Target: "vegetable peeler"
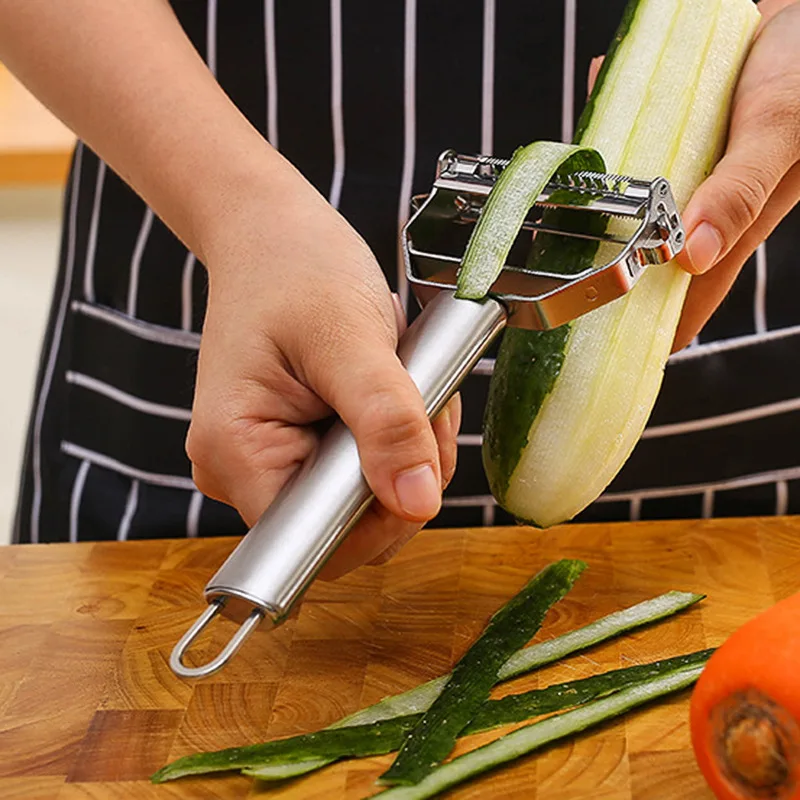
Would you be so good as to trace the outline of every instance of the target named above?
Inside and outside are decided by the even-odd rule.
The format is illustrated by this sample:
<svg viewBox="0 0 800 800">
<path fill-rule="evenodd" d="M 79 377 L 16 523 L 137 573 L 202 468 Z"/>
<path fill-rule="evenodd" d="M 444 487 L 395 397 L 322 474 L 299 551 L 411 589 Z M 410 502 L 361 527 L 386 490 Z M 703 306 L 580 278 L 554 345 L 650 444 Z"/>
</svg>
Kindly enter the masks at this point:
<svg viewBox="0 0 800 800">
<path fill-rule="evenodd" d="M 401 338 L 397 353 L 422 395 L 430 419 L 436 416 L 506 324 L 538 331 L 555 328 L 626 294 L 648 266 L 668 262 L 682 248 L 685 236 L 668 181 L 661 177 L 646 181 L 607 173 L 579 172 L 553 179 L 539 195 L 491 292 L 481 300 L 461 299 L 455 293 L 458 268 L 471 232 L 491 190 L 508 161 L 492 157 L 463 155 L 449 149 L 439 157 L 432 191 L 412 199 L 412 214 L 401 235 L 407 279 L 423 310 Z M 174 672 L 183 677 L 207 677 L 223 667 L 257 626 L 267 617 L 276 625 L 283 621 L 374 497 L 362 473 L 355 438 L 339 419 L 321 439 L 317 452 L 305 462 L 207 584 L 204 593 L 209 605 L 176 645 L 169 661 Z M 525 256 L 538 236 L 545 234 L 597 240 L 599 266 L 592 265 L 570 276 L 525 267 Z M 185 653 L 205 627 L 220 613 L 241 624 L 220 653 L 201 667 L 184 664 Z M 626 235 L 576 223 L 586 214 L 621 218 Z"/>
</svg>

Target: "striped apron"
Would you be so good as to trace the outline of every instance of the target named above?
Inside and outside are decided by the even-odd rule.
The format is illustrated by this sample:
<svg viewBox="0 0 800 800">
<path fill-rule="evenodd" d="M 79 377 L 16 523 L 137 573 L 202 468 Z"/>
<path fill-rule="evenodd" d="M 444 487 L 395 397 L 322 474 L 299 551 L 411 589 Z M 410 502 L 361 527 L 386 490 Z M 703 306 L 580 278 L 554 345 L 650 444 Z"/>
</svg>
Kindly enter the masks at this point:
<svg viewBox="0 0 800 800">
<path fill-rule="evenodd" d="M 409 302 L 397 250 L 398 229 L 406 219 L 411 195 L 429 189 L 437 155 L 445 148 L 507 156 L 519 145 L 536 139 L 569 140 L 584 100 L 588 64 L 610 41 L 625 1 L 397 0 L 334 0 L 294 3 L 271 0 L 173 0 L 173 7 L 187 35 L 227 93 L 260 132 L 305 174 L 368 242 L 394 288 Z M 199 494 L 184 451 L 207 288 L 205 269 L 104 162 L 79 142 L 66 189 L 60 267 L 36 385 L 13 541 L 36 542 L 242 534 L 244 525 L 234 510 Z M 800 324 L 798 252 L 800 209 L 795 209 L 747 265 L 733 290 L 696 342 L 669 362 L 661 395 L 641 443 L 605 494 L 578 518 L 583 521 L 799 513 L 800 505 Z M 463 386 L 464 410 L 458 469 L 433 526 L 473 526 L 512 522 L 491 498 L 479 458 L 481 420 L 493 359 L 484 359 Z"/>
</svg>

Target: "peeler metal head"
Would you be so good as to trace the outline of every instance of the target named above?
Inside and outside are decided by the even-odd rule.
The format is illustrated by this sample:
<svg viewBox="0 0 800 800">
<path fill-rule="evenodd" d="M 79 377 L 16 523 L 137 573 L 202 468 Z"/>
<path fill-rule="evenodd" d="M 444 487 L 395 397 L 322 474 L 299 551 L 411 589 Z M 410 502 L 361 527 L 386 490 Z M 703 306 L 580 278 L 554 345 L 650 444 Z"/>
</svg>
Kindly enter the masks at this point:
<svg viewBox="0 0 800 800">
<path fill-rule="evenodd" d="M 662 176 L 649 181 L 605 173 L 579 172 L 551 181 L 535 202 L 510 253 L 508 262 L 490 291 L 509 308 L 509 325 L 537 330 L 555 328 L 623 295 L 632 288 L 648 265 L 669 262 L 683 247 L 685 235 L 668 181 Z M 432 192 L 412 198 L 412 215 L 401 234 L 407 279 L 421 305 L 426 305 L 441 289 L 453 290 L 467 243 L 491 189 L 508 161 L 494 157 L 463 155 L 448 149 L 439 157 Z M 528 266 L 530 252 L 541 235 L 560 236 L 597 242 L 598 248 L 594 263 L 569 276 Z M 607 229 L 597 218 L 616 219 Z"/>
</svg>

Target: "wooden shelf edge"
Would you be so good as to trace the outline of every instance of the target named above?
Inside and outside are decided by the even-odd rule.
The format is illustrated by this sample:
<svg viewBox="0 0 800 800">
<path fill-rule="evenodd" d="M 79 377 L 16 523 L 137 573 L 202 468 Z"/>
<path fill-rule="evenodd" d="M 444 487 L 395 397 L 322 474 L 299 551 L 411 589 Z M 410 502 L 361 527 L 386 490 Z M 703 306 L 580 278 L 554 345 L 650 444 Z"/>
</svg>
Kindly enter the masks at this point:
<svg viewBox="0 0 800 800">
<path fill-rule="evenodd" d="M 0 187 L 45 185 L 50 184 L 63 185 L 68 174 L 72 150 L 54 151 L 21 151 L 0 152 Z"/>
</svg>

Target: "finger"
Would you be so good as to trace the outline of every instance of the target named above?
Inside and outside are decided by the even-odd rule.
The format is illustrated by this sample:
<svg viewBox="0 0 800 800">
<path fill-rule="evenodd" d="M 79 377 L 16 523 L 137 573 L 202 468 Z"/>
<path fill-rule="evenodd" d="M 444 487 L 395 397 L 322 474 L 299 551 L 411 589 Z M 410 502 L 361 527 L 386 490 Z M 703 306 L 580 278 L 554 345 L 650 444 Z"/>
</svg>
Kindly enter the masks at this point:
<svg viewBox="0 0 800 800">
<path fill-rule="evenodd" d="M 331 580 L 363 564 L 378 565 L 386 562 L 399 552 L 402 548 L 423 526 L 419 523 L 406 521 L 393 516 L 377 500 L 373 503 L 359 522 L 349 534 L 321 573 L 322 579 Z M 442 490 L 446 487 L 455 472 L 457 444 L 456 439 L 461 417 L 461 405 L 460 396 L 456 394 L 434 421 L 433 426 L 439 444 L 442 467 Z"/>
<path fill-rule="evenodd" d="M 200 350 L 194 401 L 185 448 L 192 465 L 192 474 L 196 486 L 204 495 L 235 506 L 249 526 L 255 522 L 283 485 L 315 450 L 317 442 L 316 432 L 303 424 L 326 415 L 327 407 L 288 371 L 283 357 L 265 336 L 256 347 L 243 344 L 230 330 L 230 315 L 226 313 L 225 300 L 212 295 L 204 328 L 204 340 Z"/>
<path fill-rule="evenodd" d="M 735 145 L 722 159 L 712 175 L 701 185 L 693 197 L 684 215 L 684 225 L 687 231 L 687 244 L 677 259 L 679 264 L 694 274 L 701 274 L 709 270 L 730 252 L 744 233 L 750 229 L 762 213 L 770 197 L 794 161 L 781 142 L 765 141 L 760 148 L 750 135 L 736 139 Z"/>
<path fill-rule="evenodd" d="M 763 28 L 766 23 L 784 9 L 794 4 L 798 0 L 759 0 L 757 7 L 762 16 L 762 20 L 760 24 L 759 31 Z"/>
<path fill-rule="evenodd" d="M 455 394 L 432 424 L 438 445 L 443 489 L 449 484 L 455 472 L 457 457 L 457 436 L 461 420 L 461 405 L 460 394 Z"/>
<path fill-rule="evenodd" d="M 310 429 L 283 424 L 275 421 L 251 420 L 233 420 L 220 420 L 220 426 L 224 425 L 225 435 L 219 436 L 220 427 L 207 423 L 199 433 L 194 420 L 187 439 L 187 452 L 192 462 L 192 475 L 195 485 L 202 494 L 235 507 L 249 528 L 254 524 L 282 487 L 313 452 L 317 443 L 317 437 Z"/>
<path fill-rule="evenodd" d="M 457 436 L 461 420 L 461 402 L 460 395 L 456 393 L 433 423 L 434 431 L 439 443 L 440 460 L 442 467 L 442 490 L 448 486 L 455 472 L 457 456 Z M 397 530 L 396 537 L 379 555 L 367 562 L 372 565 L 379 565 L 387 562 L 396 555 L 419 530 L 418 527 Z"/>
<path fill-rule="evenodd" d="M 396 517 L 377 501 L 373 501 L 357 524 L 342 542 L 318 576 L 324 580 L 334 580 L 364 564 L 377 563 L 381 556 L 399 542 L 398 549 L 417 533 L 423 525 L 419 522 L 410 522 Z"/>
<path fill-rule="evenodd" d="M 705 324 L 728 292 L 743 266 L 757 248 L 769 235 L 800 199 L 800 163 L 789 171 L 770 198 L 755 225 L 750 228 L 726 257 L 711 271 L 693 278 L 686 299 L 673 346 L 673 352 L 681 349 L 690 343 Z"/>
<path fill-rule="evenodd" d="M 309 385 L 338 413 L 356 439 L 363 473 L 378 500 L 394 515 L 410 521 L 424 522 L 437 514 L 441 503 L 441 472 L 437 442 L 420 393 L 396 355 L 394 336 L 381 335 L 380 326 L 373 320 L 360 317 L 348 321 L 340 333 L 331 331 L 325 343 L 318 342 L 303 360 L 303 370 Z"/>
<path fill-rule="evenodd" d="M 605 58 L 604 56 L 593 57 L 590 62 L 587 79 L 587 94 L 591 95 L 597 78 Z"/>
<path fill-rule="evenodd" d="M 461 397 L 456 394 L 433 422 L 433 430 L 439 444 L 439 456 L 442 466 L 442 489 L 446 488 L 452 478 L 456 468 L 456 438 L 461 422 Z M 405 523 L 398 525 L 390 520 L 378 533 L 366 534 L 374 538 L 370 543 L 370 549 L 377 548 L 380 542 L 385 547 L 376 555 L 365 562 L 372 565 L 384 564 L 400 552 L 403 548 L 420 530 L 421 526 L 416 523 Z M 364 545 L 356 543 L 352 547 L 364 549 Z M 365 535 L 363 531 L 357 530 L 356 536 Z M 384 515 L 380 519 L 387 520 Z"/>
<path fill-rule="evenodd" d="M 687 234 L 687 244 L 677 258 L 679 264 L 694 274 L 702 274 L 725 257 L 760 216 L 772 193 L 800 157 L 800 137 L 798 127 L 800 115 L 800 98 L 795 88 L 800 75 L 792 74 L 792 60 L 787 61 L 785 54 L 794 52 L 797 36 L 800 32 L 800 4 L 795 3 L 776 18 L 754 44 L 737 85 L 726 153 L 711 174 L 695 192 L 683 214 L 683 221 Z"/>
<path fill-rule="evenodd" d="M 395 320 L 398 332 L 398 336 L 402 336 L 407 328 L 407 320 L 400 296 L 396 293 L 392 293 L 392 299 L 395 315 Z"/>
</svg>

